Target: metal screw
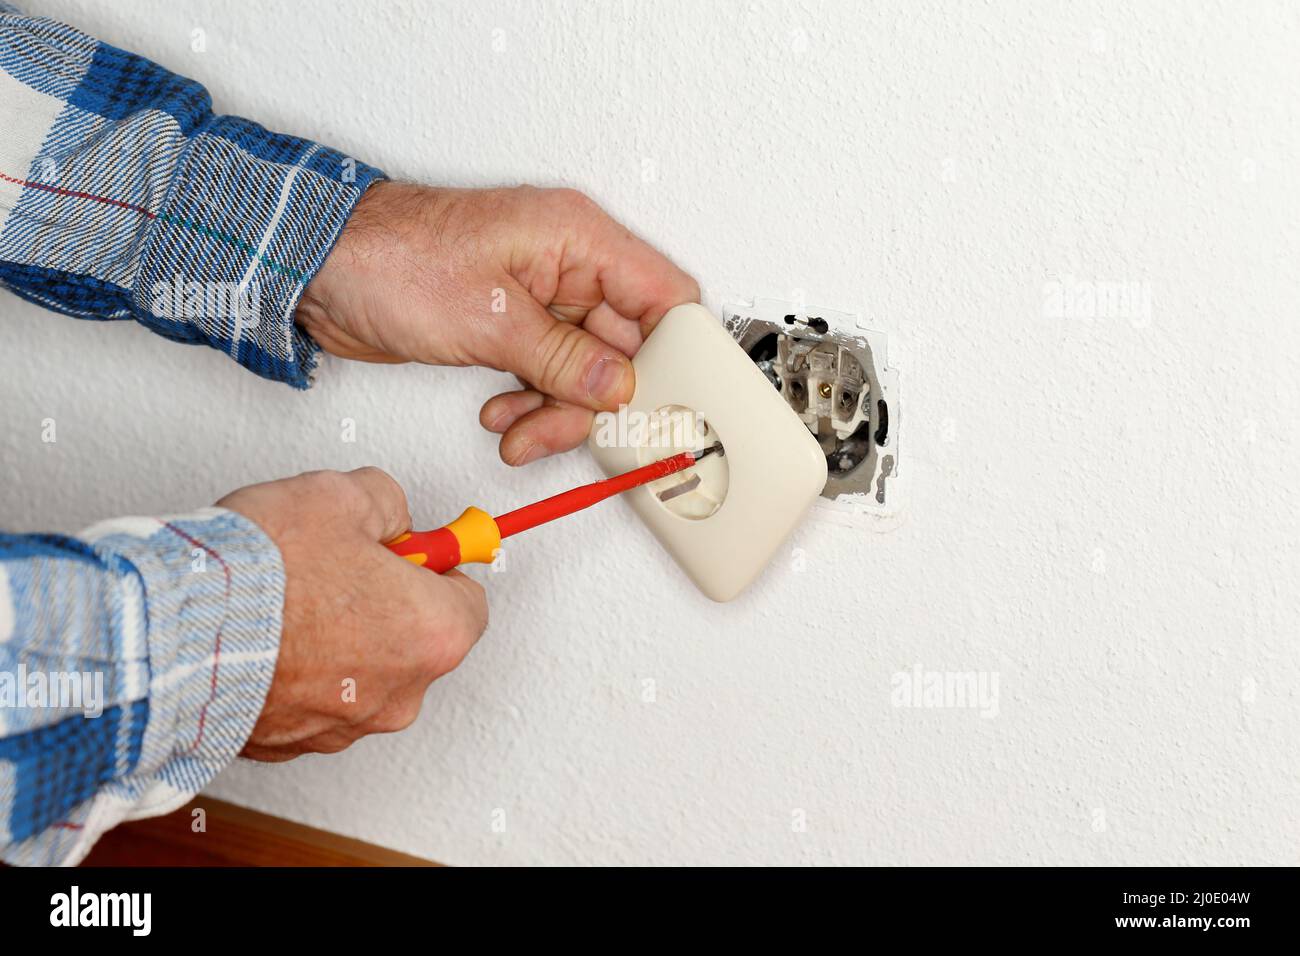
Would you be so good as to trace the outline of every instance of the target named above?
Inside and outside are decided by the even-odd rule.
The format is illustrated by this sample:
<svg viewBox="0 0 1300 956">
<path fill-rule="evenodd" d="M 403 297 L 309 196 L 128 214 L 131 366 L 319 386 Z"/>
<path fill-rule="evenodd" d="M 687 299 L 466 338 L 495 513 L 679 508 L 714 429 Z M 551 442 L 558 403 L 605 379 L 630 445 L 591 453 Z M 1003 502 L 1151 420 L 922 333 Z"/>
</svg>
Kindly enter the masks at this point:
<svg viewBox="0 0 1300 956">
<path fill-rule="evenodd" d="M 824 398 L 829 398 L 832 393 L 832 385 L 828 382 L 822 382 L 819 387 L 819 394 Z"/>
</svg>

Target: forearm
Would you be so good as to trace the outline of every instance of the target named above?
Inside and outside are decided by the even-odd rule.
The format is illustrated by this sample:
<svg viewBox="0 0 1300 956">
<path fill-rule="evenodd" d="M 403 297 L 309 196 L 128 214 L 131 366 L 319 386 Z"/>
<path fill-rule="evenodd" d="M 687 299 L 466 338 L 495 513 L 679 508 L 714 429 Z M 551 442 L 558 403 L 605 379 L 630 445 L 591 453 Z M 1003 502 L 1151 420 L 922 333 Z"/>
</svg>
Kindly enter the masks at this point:
<svg viewBox="0 0 1300 956">
<path fill-rule="evenodd" d="M 76 317 L 98 319 L 134 318 L 168 338 L 217 347 L 260 375 L 306 388 L 318 348 L 292 321 L 303 287 L 320 269 L 357 200 L 381 173 L 332 149 L 300 138 L 271 132 L 245 119 L 213 114 L 209 93 L 199 84 L 52 20 L 19 15 L 0 4 L 0 263 L 0 283 L 38 304 Z"/>
<path fill-rule="evenodd" d="M 31 864 L 76 863 L 103 832 L 124 819 L 166 812 L 184 803 L 241 751 L 260 713 L 276 666 L 284 593 L 284 574 L 278 549 L 254 523 L 235 513 L 215 508 L 173 519 L 131 518 L 100 524 L 77 537 L 0 535 L 0 855 L 9 862 Z"/>
</svg>

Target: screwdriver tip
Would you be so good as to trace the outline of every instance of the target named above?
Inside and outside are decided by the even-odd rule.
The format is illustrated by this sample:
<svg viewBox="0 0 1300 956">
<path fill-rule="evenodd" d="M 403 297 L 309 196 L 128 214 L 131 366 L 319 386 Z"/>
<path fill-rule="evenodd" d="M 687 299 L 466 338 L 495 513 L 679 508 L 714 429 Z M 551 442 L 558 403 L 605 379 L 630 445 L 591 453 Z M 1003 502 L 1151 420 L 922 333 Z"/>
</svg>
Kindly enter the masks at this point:
<svg viewBox="0 0 1300 956">
<path fill-rule="evenodd" d="M 691 452 L 692 457 L 697 461 L 704 457 L 715 452 L 721 455 L 725 455 L 725 450 L 720 442 L 715 442 L 714 444 L 705 448 Z"/>
</svg>

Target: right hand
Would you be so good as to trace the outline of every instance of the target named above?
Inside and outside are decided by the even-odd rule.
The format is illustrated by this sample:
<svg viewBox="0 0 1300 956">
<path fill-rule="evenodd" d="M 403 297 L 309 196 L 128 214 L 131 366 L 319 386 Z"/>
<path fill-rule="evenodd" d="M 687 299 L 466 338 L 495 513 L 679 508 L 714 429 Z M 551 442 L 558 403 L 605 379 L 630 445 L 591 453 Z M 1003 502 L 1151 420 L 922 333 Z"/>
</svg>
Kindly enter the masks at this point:
<svg viewBox="0 0 1300 956">
<path fill-rule="evenodd" d="M 492 397 L 480 410 L 480 423 L 501 436 L 500 455 L 507 464 L 518 465 L 578 446 L 588 438 L 594 414 L 632 400 L 635 376 L 630 359 L 670 307 L 699 300 L 700 288 L 692 278 L 577 191 L 559 189 L 452 189 L 379 181 L 364 194 L 319 273 L 310 281 L 296 309 L 296 320 L 327 352 L 353 360 L 489 367 L 515 374 L 524 387 Z"/>
<path fill-rule="evenodd" d="M 348 473 L 319 471 L 239 489 L 216 503 L 256 522 L 279 548 L 286 574 L 282 637 L 272 686 L 243 754 L 256 760 L 283 761 L 308 752 L 336 753 L 366 734 L 402 730 L 416 719 L 428 684 L 457 666 L 484 630 L 488 619 L 485 592 L 479 584 L 456 570 L 438 576 L 389 552 L 382 544 L 410 529 L 411 521 L 404 493 L 394 479 L 378 468 L 364 468 Z"/>
</svg>

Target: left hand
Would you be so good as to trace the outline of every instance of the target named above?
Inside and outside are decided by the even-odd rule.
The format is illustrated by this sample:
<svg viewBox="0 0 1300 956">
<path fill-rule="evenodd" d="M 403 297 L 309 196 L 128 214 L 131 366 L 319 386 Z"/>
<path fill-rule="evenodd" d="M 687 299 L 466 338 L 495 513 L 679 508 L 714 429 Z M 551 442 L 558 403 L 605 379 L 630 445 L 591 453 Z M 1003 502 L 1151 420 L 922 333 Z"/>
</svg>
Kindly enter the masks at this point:
<svg viewBox="0 0 1300 956">
<path fill-rule="evenodd" d="M 381 545 L 410 528 L 411 521 L 405 494 L 393 478 L 373 466 L 346 473 L 320 471 L 242 488 L 216 502 L 256 523 L 276 545 L 284 570 L 285 589 L 280 641 L 273 679 L 261 712 L 242 753 L 256 760 L 281 761 L 309 752 L 337 752 L 367 734 L 402 730 L 416 719 L 429 683 L 456 667 L 485 630 L 488 613 L 484 588 L 457 570 L 435 575 L 398 557 Z M 353 695 L 342 693 L 350 678 Z"/>
<path fill-rule="evenodd" d="M 298 306 L 296 321 L 329 353 L 362 361 L 484 366 L 514 373 L 526 387 L 492 397 L 479 413 L 482 426 L 501 435 L 500 455 L 507 464 L 520 465 L 580 444 L 590 431 L 594 411 L 612 410 L 631 399 L 635 380 L 629 359 L 668 309 L 700 298 L 696 282 L 578 191 L 530 187 L 462 191 L 380 181 L 363 196 L 320 272 L 309 284 Z"/>
</svg>

